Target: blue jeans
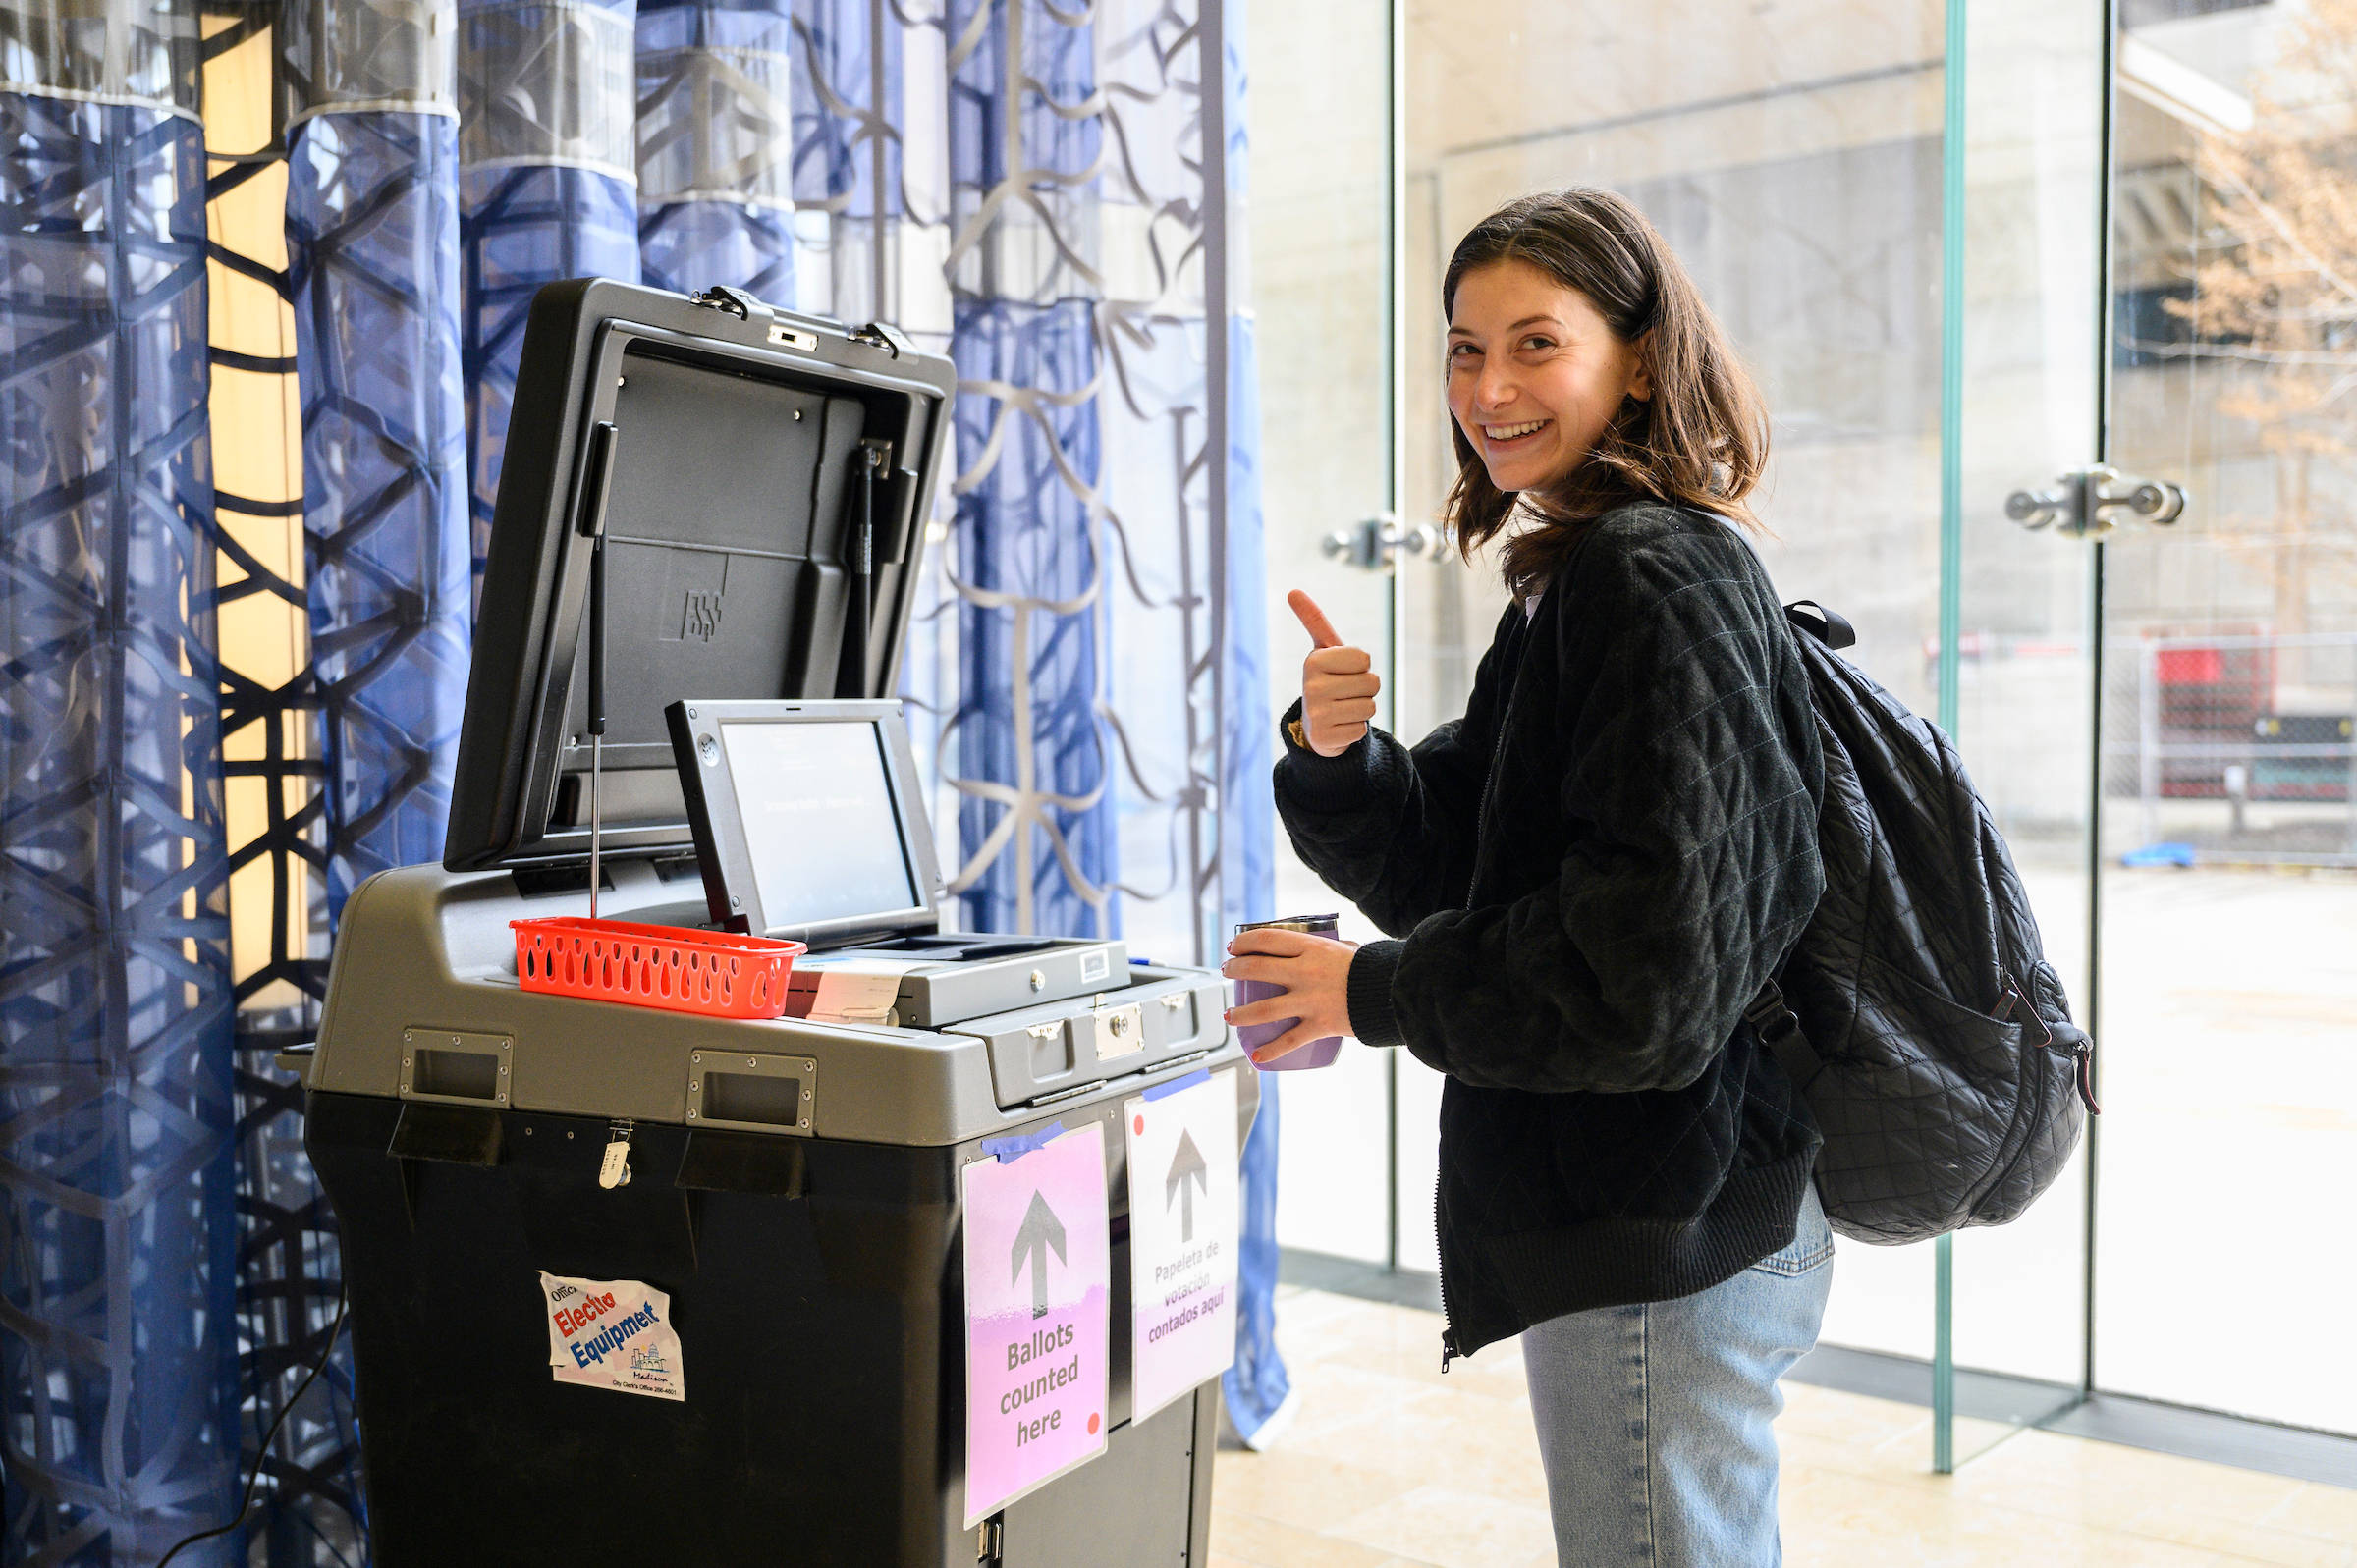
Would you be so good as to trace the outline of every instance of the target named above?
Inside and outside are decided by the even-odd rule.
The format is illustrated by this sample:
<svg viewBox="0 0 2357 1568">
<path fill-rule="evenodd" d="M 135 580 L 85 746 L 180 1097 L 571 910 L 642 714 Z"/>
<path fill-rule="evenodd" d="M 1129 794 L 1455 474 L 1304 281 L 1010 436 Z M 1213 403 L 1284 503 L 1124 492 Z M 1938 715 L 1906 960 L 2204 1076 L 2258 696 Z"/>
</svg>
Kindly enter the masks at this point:
<svg viewBox="0 0 2357 1568">
<path fill-rule="evenodd" d="M 1777 1509 L 1779 1458 L 1772 1423 L 1783 1405 L 1777 1379 L 1815 1344 L 1832 1280 L 1833 1236 L 1812 1184 L 1790 1246 L 1717 1286 L 1676 1300 L 1568 1314 L 1526 1329 L 1521 1342 L 1562 1568 L 1774 1568 L 1781 1562 Z"/>
</svg>

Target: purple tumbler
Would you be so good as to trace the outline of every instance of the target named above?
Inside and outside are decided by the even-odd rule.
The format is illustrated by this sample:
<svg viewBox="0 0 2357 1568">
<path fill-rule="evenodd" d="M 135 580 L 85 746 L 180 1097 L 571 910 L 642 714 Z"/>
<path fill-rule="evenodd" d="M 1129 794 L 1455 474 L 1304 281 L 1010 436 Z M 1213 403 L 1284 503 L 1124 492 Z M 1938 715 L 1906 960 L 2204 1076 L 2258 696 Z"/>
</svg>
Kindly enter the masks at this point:
<svg viewBox="0 0 2357 1568">
<path fill-rule="evenodd" d="M 1262 1066 L 1261 1070 L 1292 1070 L 1318 1068 L 1330 1065 L 1338 1055 L 1342 1040 L 1340 1036 L 1330 1036 L 1310 1042 Z M 1238 925 L 1235 933 L 1272 929 L 1293 931 L 1330 939 L 1337 937 L 1337 915 L 1293 917 Z M 1260 1024 L 1237 1027 L 1238 1037 L 1248 1054 L 1277 1039 L 1299 1020 L 1286 1019 Z M 1236 980 L 1236 1003 L 1240 1005 L 1284 995 L 1285 988 L 1267 981 Z"/>
</svg>

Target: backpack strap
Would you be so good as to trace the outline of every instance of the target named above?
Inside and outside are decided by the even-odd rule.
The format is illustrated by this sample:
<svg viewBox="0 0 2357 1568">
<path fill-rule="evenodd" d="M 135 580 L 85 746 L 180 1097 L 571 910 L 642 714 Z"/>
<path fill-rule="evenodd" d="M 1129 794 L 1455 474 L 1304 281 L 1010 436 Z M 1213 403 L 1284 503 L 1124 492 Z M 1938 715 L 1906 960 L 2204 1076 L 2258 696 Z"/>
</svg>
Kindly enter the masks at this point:
<svg viewBox="0 0 2357 1568">
<path fill-rule="evenodd" d="M 1804 1091 L 1824 1065 L 1775 981 L 1769 979 L 1742 1015 L 1751 1024 L 1798 1089 Z"/>
<path fill-rule="evenodd" d="M 1855 645 L 1856 635 L 1852 622 L 1814 600 L 1801 600 L 1784 606 L 1785 618 L 1797 628 L 1810 634 L 1831 649 L 1844 649 Z"/>
</svg>

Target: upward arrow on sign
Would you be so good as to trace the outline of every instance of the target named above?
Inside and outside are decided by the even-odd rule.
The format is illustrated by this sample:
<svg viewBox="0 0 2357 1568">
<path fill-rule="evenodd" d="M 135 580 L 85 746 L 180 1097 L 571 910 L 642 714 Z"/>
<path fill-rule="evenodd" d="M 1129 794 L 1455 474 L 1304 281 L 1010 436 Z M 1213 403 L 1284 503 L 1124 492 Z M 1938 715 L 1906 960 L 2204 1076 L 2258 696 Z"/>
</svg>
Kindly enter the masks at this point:
<svg viewBox="0 0 2357 1568">
<path fill-rule="evenodd" d="M 1208 1169 L 1204 1159 L 1188 1132 L 1183 1127 L 1166 1182 L 1166 1210 L 1174 1197 L 1181 1204 L 1182 1243 L 1191 1242 L 1193 1198 L 1197 1189 L 1208 1195 Z"/>
<path fill-rule="evenodd" d="M 1048 1313 L 1047 1252 L 1052 1249 L 1060 1262 L 1066 1259 L 1067 1238 L 1065 1228 L 1036 1188 L 1011 1252 L 1011 1283 L 1021 1276 L 1026 1257 L 1030 1260 L 1033 1281 L 1033 1318 L 1043 1317 Z"/>
</svg>

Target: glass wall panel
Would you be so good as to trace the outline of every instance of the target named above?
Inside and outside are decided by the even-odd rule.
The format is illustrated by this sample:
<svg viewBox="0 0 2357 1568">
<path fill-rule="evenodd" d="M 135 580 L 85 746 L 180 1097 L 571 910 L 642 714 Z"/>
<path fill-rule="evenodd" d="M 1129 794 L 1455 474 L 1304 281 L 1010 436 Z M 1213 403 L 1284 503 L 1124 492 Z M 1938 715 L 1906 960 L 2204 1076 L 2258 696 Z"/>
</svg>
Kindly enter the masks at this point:
<svg viewBox="0 0 2357 1568">
<path fill-rule="evenodd" d="M 1389 507 L 1386 297 L 1388 166 L 1388 26 L 1383 8 L 1333 0 L 1251 0 L 1246 18 L 1252 58 L 1249 252 L 1261 377 L 1262 489 L 1266 520 L 1271 709 L 1280 715 L 1299 697 L 1300 662 L 1310 643 L 1284 599 L 1291 587 L 1311 593 L 1345 639 L 1370 651 L 1380 671 L 1390 659 L 1391 579 L 1351 564 L 1354 527 Z M 1392 1181 L 1386 1139 L 1391 1054 L 1351 1044 L 1330 1068 L 1271 1078 L 1282 1099 L 1279 1232 L 1282 1245 L 1375 1262 L 1389 1260 Z M 1295 861 L 1279 829 L 1276 892 L 1279 914 L 1341 912 L 1341 935 L 1356 941 L 1381 935 Z"/>
<path fill-rule="evenodd" d="M 2356 15 L 2347 4 L 2261 5 L 2126 0 L 2118 53 L 2110 457 L 2120 468 L 2185 483 L 2193 500 L 2173 529 L 2117 535 L 2105 551 L 2103 999 L 2105 1106 L 2096 1221 L 2096 1379 L 2102 1387 L 2346 1433 L 2357 1432 L 2357 1354 L 2346 1331 L 2357 1272 L 2340 1209 L 2357 1182 L 2357 837 L 2350 723 L 2357 712 L 2357 271 Z"/>
</svg>

